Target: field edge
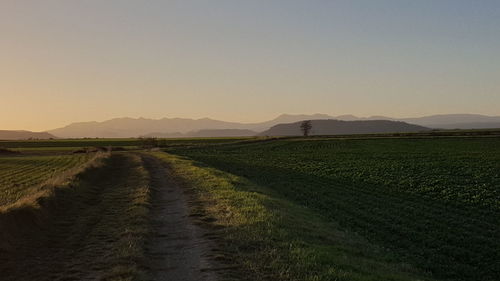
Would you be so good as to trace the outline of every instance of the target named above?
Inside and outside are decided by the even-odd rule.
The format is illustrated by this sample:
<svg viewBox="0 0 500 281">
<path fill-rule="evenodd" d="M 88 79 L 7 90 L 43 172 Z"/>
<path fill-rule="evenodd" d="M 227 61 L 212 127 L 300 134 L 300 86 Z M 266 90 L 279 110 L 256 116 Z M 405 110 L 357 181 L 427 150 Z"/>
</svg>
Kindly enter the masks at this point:
<svg viewBox="0 0 500 281">
<path fill-rule="evenodd" d="M 232 270 L 233 278 L 244 280 L 370 280 L 432 280 L 429 275 L 407 264 L 400 263 L 384 249 L 371 245 L 367 241 L 355 234 L 344 230 L 334 223 L 326 222 L 307 209 L 294 204 L 281 198 L 268 189 L 251 182 L 244 178 L 218 170 L 187 158 L 164 152 L 155 152 L 151 154 L 165 161 L 172 169 L 176 178 L 192 197 L 192 217 L 212 231 L 208 234 L 215 239 L 220 247 L 219 252 L 213 255 Z"/>
</svg>

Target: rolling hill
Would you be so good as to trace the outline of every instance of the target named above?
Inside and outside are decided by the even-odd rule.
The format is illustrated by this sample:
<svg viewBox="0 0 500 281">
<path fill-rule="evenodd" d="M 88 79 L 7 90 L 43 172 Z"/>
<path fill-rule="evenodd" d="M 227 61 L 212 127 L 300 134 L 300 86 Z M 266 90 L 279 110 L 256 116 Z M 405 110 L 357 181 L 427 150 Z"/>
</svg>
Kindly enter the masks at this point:
<svg viewBox="0 0 500 281">
<path fill-rule="evenodd" d="M 333 135 L 356 134 L 387 133 L 396 133 L 417 132 L 430 130 L 430 129 L 422 126 L 410 124 L 401 121 L 379 120 L 348 121 L 336 120 L 311 120 L 312 128 L 311 135 Z M 259 134 L 263 136 L 292 136 L 303 135 L 300 128 L 301 122 L 294 122 L 296 123 L 285 124 L 281 124 L 274 126 L 268 130 Z"/>
<path fill-rule="evenodd" d="M 55 136 L 49 133 L 45 132 L 35 132 L 20 130 L 0 130 L 0 140 L 16 140 L 37 139 L 47 139 L 56 138 Z"/>
<path fill-rule="evenodd" d="M 398 120 L 433 128 L 448 129 L 473 129 L 496 128 L 500 128 L 500 116 L 488 116 L 476 114 L 447 114 L 443 115 L 435 115 L 416 118 L 403 118 Z"/>
</svg>

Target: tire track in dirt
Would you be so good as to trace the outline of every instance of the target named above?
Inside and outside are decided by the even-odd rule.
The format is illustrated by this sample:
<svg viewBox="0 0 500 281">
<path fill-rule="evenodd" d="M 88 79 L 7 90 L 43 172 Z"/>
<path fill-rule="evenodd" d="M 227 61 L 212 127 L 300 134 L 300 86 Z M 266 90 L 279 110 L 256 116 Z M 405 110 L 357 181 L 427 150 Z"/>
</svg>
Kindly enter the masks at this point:
<svg viewBox="0 0 500 281">
<path fill-rule="evenodd" d="M 41 210 L 29 210 L 29 213 L 45 212 L 47 217 L 46 221 L 34 223 L 18 215 L 16 223 L 26 229 L 27 234 L 17 237 L 12 246 L 14 251 L 0 251 L 0 281 L 21 280 L 150 280 L 189 281 L 219 281 L 214 264 L 209 258 L 212 247 L 211 242 L 203 237 L 205 232 L 191 221 L 187 199 L 181 187 L 174 182 L 165 163 L 153 156 L 140 153 L 118 153 L 111 156 L 103 166 L 88 171 L 69 187 L 50 198 L 51 206 Z"/>
<path fill-rule="evenodd" d="M 215 272 L 214 264 L 209 258 L 211 246 L 210 241 L 203 238 L 204 231 L 191 221 L 187 199 L 181 187 L 174 181 L 166 164 L 153 156 L 142 155 L 144 165 L 150 174 L 152 190 L 152 236 L 148 244 L 146 254 L 150 269 L 150 273 L 153 280 L 198 281 L 215 281 L 220 279 Z"/>
</svg>

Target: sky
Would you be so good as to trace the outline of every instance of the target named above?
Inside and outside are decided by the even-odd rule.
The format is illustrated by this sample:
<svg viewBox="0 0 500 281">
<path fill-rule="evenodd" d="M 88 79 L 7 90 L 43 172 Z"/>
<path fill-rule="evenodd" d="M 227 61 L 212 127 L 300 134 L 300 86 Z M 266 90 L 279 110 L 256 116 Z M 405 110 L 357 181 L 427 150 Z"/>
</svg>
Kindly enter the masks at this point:
<svg viewBox="0 0 500 281">
<path fill-rule="evenodd" d="M 256 0 L 198 0 L 161 1 L 95 0 L 0 0 L 0 129 L 48 130 L 81 121 L 100 121 L 117 117 L 161 118 L 165 117 L 210 118 L 242 122 L 256 122 L 271 119 L 282 113 L 297 114 L 322 113 L 334 115 L 351 114 L 359 116 L 383 115 L 394 117 L 415 117 L 434 114 L 469 113 L 500 115 L 500 0 L 358 0 L 332 1 Z"/>
</svg>

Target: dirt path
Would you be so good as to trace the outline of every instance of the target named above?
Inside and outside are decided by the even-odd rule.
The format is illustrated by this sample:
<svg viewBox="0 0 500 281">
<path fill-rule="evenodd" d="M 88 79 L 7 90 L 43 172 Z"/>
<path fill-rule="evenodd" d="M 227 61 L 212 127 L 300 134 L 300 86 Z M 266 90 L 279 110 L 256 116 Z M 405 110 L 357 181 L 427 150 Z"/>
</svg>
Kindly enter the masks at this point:
<svg viewBox="0 0 500 281">
<path fill-rule="evenodd" d="M 47 213 L 47 219 L 36 224 L 36 216 L 19 214 L 12 221 L 27 230 L 16 239 L 12 239 L 12 250 L 5 251 L 0 248 L 0 280 L 62 280 L 158 280 L 181 281 L 214 281 L 218 280 L 208 257 L 210 244 L 203 236 L 204 232 L 191 221 L 186 198 L 182 190 L 170 177 L 168 168 L 161 160 L 146 154 L 121 153 L 112 155 L 103 166 L 86 172 L 71 188 L 67 188 L 58 195 L 54 195 L 52 207 L 41 210 L 28 210 L 23 213 L 32 214 Z"/>
<path fill-rule="evenodd" d="M 203 238 L 203 231 L 190 220 L 186 196 L 181 188 L 170 176 L 168 167 L 160 160 L 152 156 L 144 155 L 142 157 L 145 167 L 149 171 L 151 178 L 153 205 L 152 213 L 153 219 L 153 236 L 148 245 L 146 254 L 149 261 L 151 274 L 154 280 L 197 281 L 214 281 L 218 279 L 208 258 L 210 246 L 210 242 Z"/>
</svg>

